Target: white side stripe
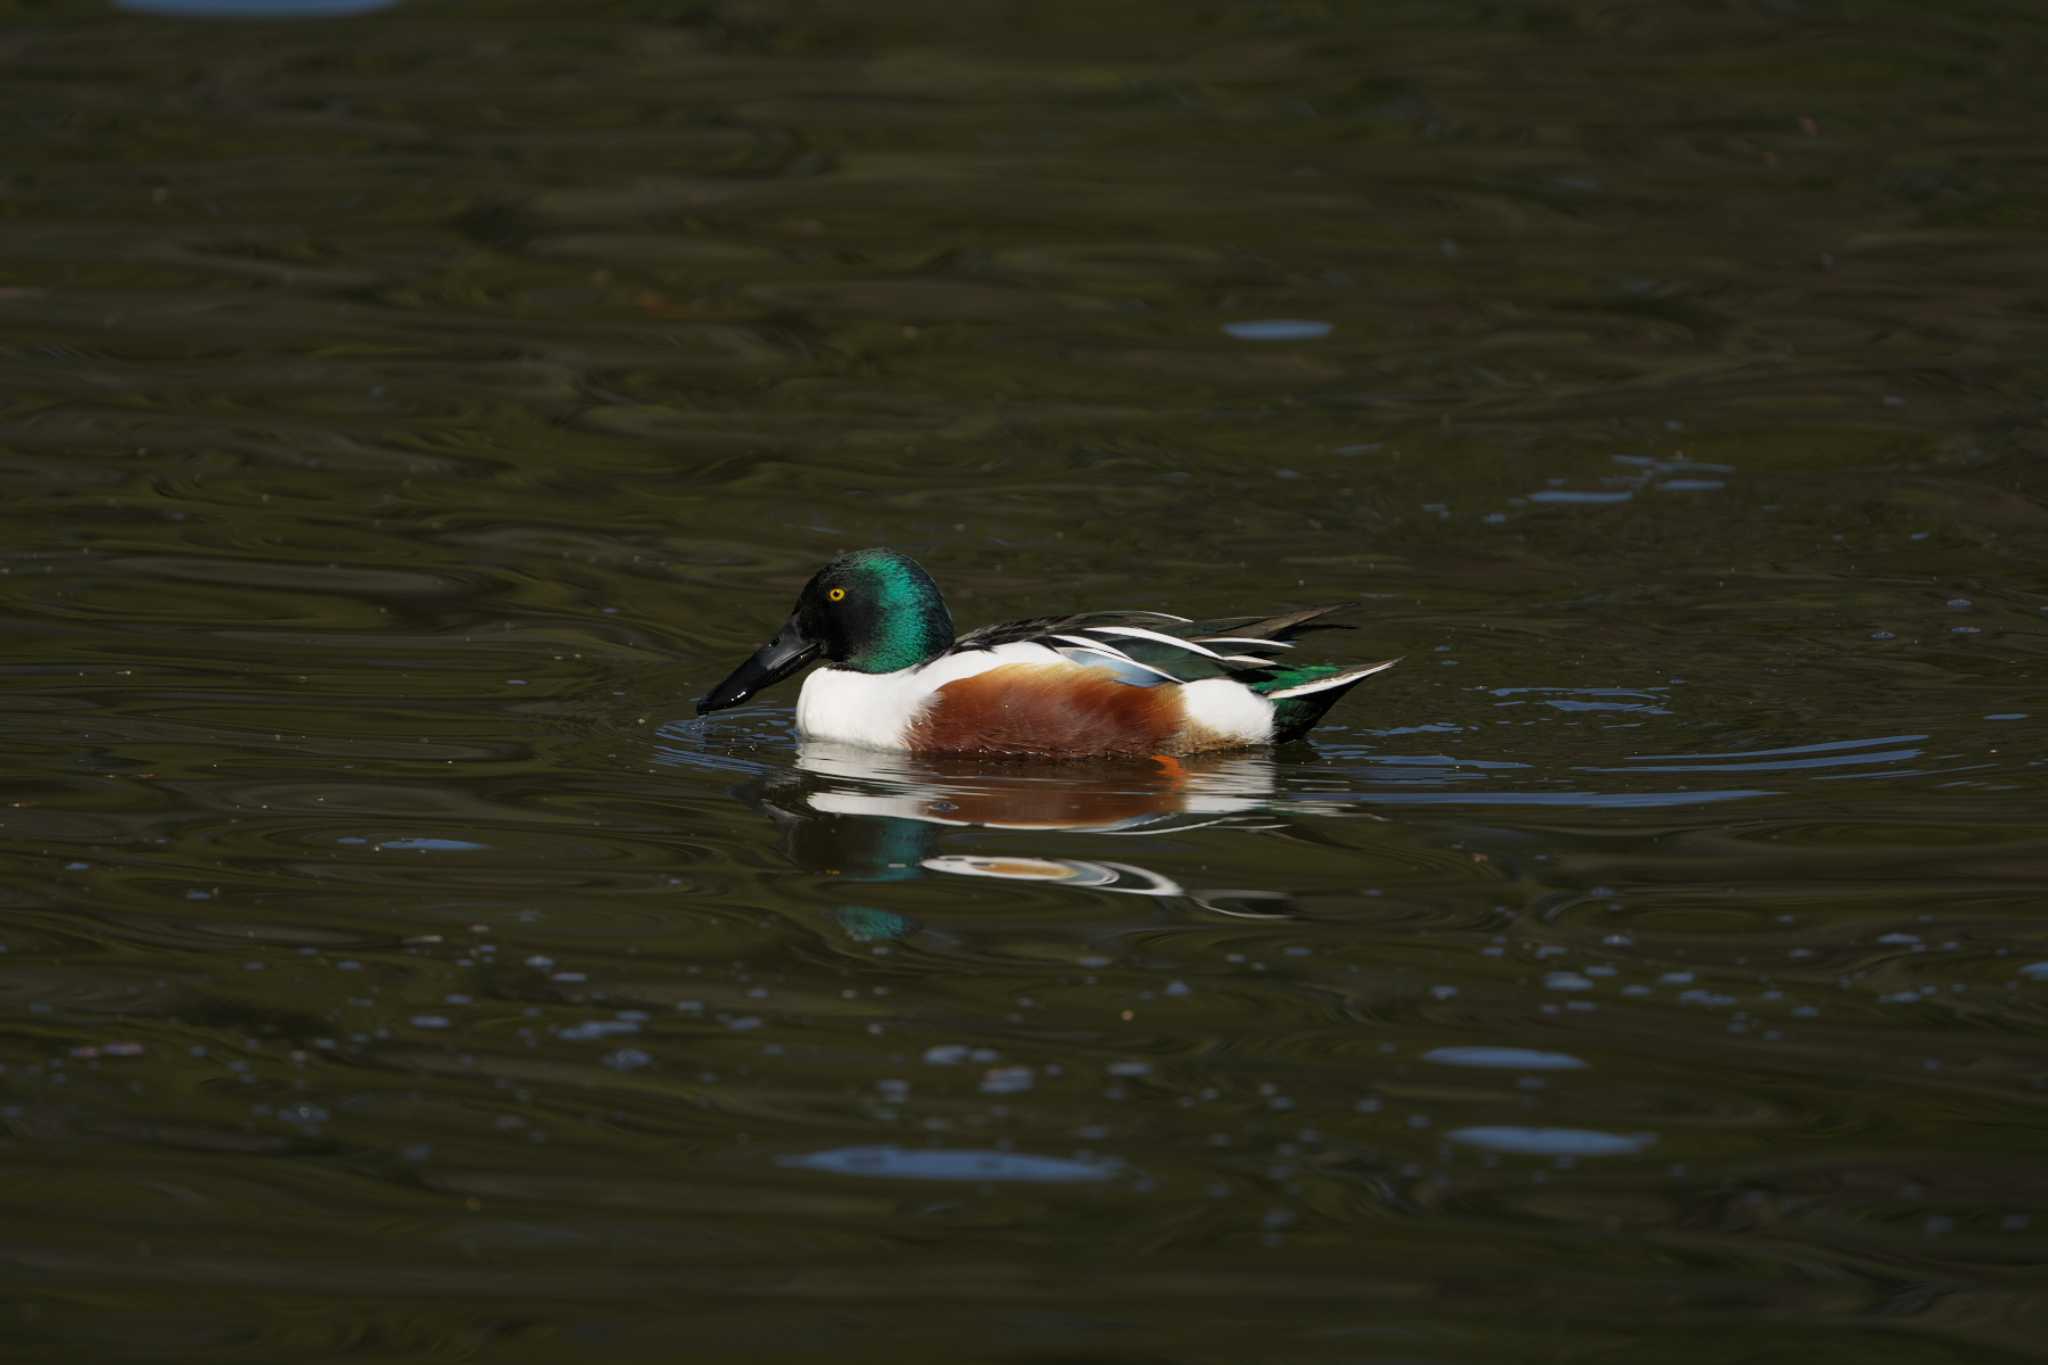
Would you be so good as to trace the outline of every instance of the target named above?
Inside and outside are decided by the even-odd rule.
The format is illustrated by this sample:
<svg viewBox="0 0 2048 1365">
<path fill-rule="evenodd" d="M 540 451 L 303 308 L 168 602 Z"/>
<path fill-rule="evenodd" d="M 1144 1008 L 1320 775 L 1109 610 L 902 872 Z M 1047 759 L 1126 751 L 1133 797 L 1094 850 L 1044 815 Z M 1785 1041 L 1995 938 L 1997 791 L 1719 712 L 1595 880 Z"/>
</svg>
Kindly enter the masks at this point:
<svg viewBox="0 0 2048 1365">
<path fill-rule="evenodd" d="M 1105 642 L 1073 635 L 1056 633 L 1049 637 L 1078 647 L 1095 651 L 1117 659 L 1134 662 L 1124 652 Z"/>
<path fill-rule="evenodd" d="M 1292 642 L 1251 637 L 1197 637 L 1197 642 L 1205 644 L 1225 644 L 1286 650 L 1296 647 Z"/>
<path fill-rule="evenodd" d="M 1147 639 L 1179 648 L 1214 659 L 1220 659 L 1222 656 L 1200 644 L 1143 628 L 1133 627 L 1104 626 L 1086 628 L 1089 634 L 1107 634 L 1126 637 Z"/>
<path fill-rule="evenodd" d="M 1344 672 L 1330 677 L 1278 691 L 1263 694 L 1268 701 L 1272 701 L 1306 695 L 1336 687 L 1344 686 L 1392 667 L 1397 663 L 1399 659 L 1390 659 Z"/>
</svg>

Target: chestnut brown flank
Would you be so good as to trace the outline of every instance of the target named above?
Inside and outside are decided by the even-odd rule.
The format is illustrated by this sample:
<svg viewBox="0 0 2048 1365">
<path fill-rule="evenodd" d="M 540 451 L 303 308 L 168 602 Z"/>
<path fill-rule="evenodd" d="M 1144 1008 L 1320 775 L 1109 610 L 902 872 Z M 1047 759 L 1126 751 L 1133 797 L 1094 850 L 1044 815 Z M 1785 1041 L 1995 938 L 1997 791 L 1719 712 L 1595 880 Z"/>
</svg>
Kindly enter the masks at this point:
<svg viewBox="0 0 2048 1365">
<path fill-rule="evenodd" d="M 1097 670 L 1069 665 L 1008 664 L 941 686 L 908 734 L 908 748 L 917 753 L 1010 753 L 1054 757 L 1108 754 L 1144 755 L 1176 751 L 1185 713 L 1177 686 L 1142 687 L 1119 682 Z"/>
</svg>

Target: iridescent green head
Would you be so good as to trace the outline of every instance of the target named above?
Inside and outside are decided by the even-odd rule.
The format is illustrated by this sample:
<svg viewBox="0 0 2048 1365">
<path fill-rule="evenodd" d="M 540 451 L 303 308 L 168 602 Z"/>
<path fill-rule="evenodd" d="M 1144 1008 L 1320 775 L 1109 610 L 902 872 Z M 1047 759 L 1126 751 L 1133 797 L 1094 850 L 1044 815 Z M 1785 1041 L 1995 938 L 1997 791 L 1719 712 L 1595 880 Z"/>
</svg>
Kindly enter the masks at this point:
<svg viewBox="0 0 2048 1365">
<path fill-rule="evenodd" d="M 954 625 L 933 580 L 912 558 L 887 548 L 874 548 L 839 556 L 819 571 L 804 588 L 788 621 L 777 636 L 698 703 L 699 714 L 737 704 L 820 657 L 839 667 L 866 673 L 890 672 L 924 663 L 945 652 L 954 642 Z"/>
<path fill-rule="evenodd" d="M 890 672 L 924 663 L 946 651 L 954 642 L 954 625 L 935 583 L 914 559 L 888 548 L 875 548 L 839 556 L 818 572 L 799 596 L 795 615 L 811 638 L 819 642 L 824 659 L 855 671 L 870 673 Z"/>
</svg>

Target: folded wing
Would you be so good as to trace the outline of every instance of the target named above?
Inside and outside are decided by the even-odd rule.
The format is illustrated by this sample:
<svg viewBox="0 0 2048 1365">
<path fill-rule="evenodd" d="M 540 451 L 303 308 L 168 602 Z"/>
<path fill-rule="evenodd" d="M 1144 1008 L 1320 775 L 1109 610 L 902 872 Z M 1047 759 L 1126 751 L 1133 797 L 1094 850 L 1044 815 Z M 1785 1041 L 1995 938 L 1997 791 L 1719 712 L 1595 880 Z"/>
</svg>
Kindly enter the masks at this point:
<svg viewBox="0 0 2048 1365">
<path fill-rule="evenodd" d="M 1318 674 L 1339 672 L 1334 665 L 1290 666 L 1285 660 L 1296 636 L 1318 629 L 1349 629 L 1323 620 L 1342 606 L 1325 606 L 1263 618 L 1240 617 L 1198 621 L 1153 611 L 1097 611 L 1062 617 L 1041 617 L 982 627 L 959 638 L 954 652 L 990 648 L 1016 642 L 1037 643 L 1081 665 L 1107 670 L 1122 681 L 1141 686 L 1193 682 L 1206 678 L 1229 677 L 1263 693 L 1297 685 Z"/>
</svg>

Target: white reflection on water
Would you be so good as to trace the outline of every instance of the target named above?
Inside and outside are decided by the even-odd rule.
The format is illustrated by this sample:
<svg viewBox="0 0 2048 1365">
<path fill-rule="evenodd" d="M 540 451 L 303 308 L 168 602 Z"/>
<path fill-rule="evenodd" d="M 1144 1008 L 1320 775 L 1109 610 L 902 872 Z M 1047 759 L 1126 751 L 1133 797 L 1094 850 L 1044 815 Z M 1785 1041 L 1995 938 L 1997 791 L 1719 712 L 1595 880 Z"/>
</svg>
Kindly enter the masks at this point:
<svg viewBox="0 0 2048 1365">
<path fill-rule="evenodd" d="M 797 769 L 817 780 L 806 785 L 805 802 L 819 813 L 910 820 L 947 826 L 1116 833 L 1194 828 L 1232 817 L 1255 816 L 1272 808 L 1277 790 L 1272 756 L 1260 750 L 1189 758 L 1169 767 L 1141 762 L 1089 765 L 940 760 L 834 744 L 804 742 L 797 752 Z"/>
<path fill-rule="evenodd" d="M 929 870 L 956 875 L 1027 881 L 1044 881 L 1099 890 L 1151 896 L 1182 896 L 1187 894 L 1180 884 L 1161 874 L 1127 863 L 1005 855 L 940 855 L 923 860 L 922 865 Z"/>
<path fill-rule="evenodd" d="M 955 829 L 1120 836 L 1220 828 L 1249 831 L 1285 828 L 1280 812 L 1322 808 L 1276 801 L 1276 762 L 1265 751 L 1198 756 L 1164 764 L 1145 761 L 1065 764 L 950 758 L 942 760 L 807 741 L 797 751 L 798 785 L 770 798 L 771 806 L 814 815 L 835 868 L 865 867 L 880 880 L 898 880 L 924 873 L 1026 882 L 1187 901 L 1221 915 L 1254 919 L 1286 918 L 1293 910 L 1285 894 L 1259 889 L 1200 888 L 1129 861 L 1060 857 L 1030 852 L 938 852 L 933 846 L 940 831 Z"/>
</svg>

